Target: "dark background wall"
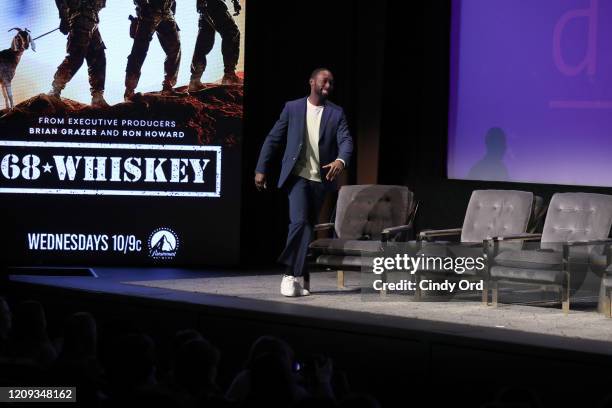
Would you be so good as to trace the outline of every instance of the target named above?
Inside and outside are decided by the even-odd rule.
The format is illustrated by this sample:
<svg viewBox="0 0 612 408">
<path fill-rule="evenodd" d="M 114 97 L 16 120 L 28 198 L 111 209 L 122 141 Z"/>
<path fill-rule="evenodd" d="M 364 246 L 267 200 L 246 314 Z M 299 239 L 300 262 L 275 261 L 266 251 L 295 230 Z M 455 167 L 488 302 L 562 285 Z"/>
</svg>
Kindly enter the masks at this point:
<svg viewBox="0 0 612 408">
<path fill-rule="evenodd" d="M 343 179 L 343 183 L 407 184 L 421 203 L 415 229 L 460 227 L 471 192 L 476 189 L 515 189 L 531 191 L 549 200 L 555 192 L 575 191 L 612 193 L 612 189 L 587 187 L 498 182 L 450 180 L 446 179 L 446 147 L 449 81 L 450 1 L 420 2 L 360 2 L 344 0 L 332 1 L 291 2 L 269 1 L 248 3 L 246 59 L 247 80 L 246 84 L 243 217 L 242 248 L 243 264 L 272 263 L 284 244 L 287 225 L 287 203 L 284 193 L 273 190 L 265 194 L 256 193 L 253 185 L 253 172 L 261 144 L 280 112 L 285 101 L 307 95 L 307 79 L 312 69 L 319 66 L 329 67 L 334 73 L 337 83 L 333 101 L 345 108 L 356 147 L 353 164 Z"/>
</svg>

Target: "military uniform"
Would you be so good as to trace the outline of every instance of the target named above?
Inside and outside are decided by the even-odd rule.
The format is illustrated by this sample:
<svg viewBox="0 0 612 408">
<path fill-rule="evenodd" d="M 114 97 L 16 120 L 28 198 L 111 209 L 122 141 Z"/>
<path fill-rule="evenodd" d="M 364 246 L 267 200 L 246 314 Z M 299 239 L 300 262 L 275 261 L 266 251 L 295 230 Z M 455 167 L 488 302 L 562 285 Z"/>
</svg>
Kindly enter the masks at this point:
<svg viewBox="0 0 612 408">
<path fill-rule="evenodd" d="M 142 66 L 146 57 L 153 34 L 156 32 L 162 48 L 166 54 L 164 65 L 165 76 L 162 86 L 167 93 L 173 93 L 172 88 L 176 85 L 181 55 L 179 29 L 174 19 L 176 0 L 134 0 L 136 7 L 137 19 L 132 23 L 137 25 L 133 31 L 134 43 L 127 62 L 125 83 L 126 89 L 125 96 L 127 100 L 132 96 L 140 78 Z"/>
<path fill-rule="evenodd" d="M 50 94 L 59 97 L 61 92 L 86 60 L 87 64 L 93 105 L 107 105 L 102 96 L 105 88 L 106 62 L 105 47 L 98 29 L 100 10 L 105 7 L 106 0 L 55 0 L 59 11 L 61 32 L 68 35 L 67 48 L 67 55 L 55 73 Z"/>
<path fill-rule="evenodd" d="M 191 66 L 191 78 L 190 89 L 200 85 L 200 80 L 207 63 L 206 56 L 213 48 L 215 36 L 215 30 L 219 32 L 222 39 L 222 51 L 224 66 L 224 83 L 229 82 L 233 83 L 242 81 L 235 75 L 235 71 L 239 56 L 240 33 L 236 24 L 229 12 L 227 6 L 223 0 L 197 0 L 197 9 L 200 14 L 199 23 L 199 30 Z"/>
</svg>

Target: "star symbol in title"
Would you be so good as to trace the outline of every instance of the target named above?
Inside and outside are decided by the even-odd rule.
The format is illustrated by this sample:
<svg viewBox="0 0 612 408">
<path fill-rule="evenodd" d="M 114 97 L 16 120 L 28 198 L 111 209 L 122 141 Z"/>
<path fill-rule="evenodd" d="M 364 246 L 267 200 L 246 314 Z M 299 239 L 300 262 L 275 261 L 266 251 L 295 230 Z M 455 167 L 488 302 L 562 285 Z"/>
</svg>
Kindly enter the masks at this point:
<svg viewBox="0 0 612 408">
<path fill-rule="evenodd" d="M 53 166 L 49 165 L 48 161 L 43 167 L 43 169 L 45 173 L 47 172 L 51 173 L 51 168 L 52 170 Z"/>
</svg>

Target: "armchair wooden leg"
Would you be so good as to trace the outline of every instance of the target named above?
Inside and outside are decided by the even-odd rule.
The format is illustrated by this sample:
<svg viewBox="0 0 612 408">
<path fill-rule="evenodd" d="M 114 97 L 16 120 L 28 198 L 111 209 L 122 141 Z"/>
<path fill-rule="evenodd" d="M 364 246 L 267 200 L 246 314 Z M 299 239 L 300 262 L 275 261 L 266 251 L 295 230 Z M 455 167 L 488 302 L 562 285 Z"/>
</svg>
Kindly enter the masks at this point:
<svg viewBox="0 0 612 408">
<path fill-rule="evenodd" d="M 607 306 L 607 292 L 604 283 L 604 278 L 603 275 L 600 281 L 599 294 L 597 308 L 597 312 L 606 316 L 608 312 L 607 309 L 610 306 Z"/>
<path fill-rule="evenodd" d="M 482 301 L 482 305 L 484 306 L 488 306 L 488 297 L 489 283 L 487 280 L 483 280 Z"/>
<path fill-rule="evenodd" d="M 421 301 L 422 299 L 422 292 L 420 287 L 420 283 L 421 279 L 420 275 L 417 271 L 414 276 L 415 276 L 415 296 L 414 300 L 417 301 Z"/>
<path fill-rule="evenodd" d="M 498 290 L 499 284 L 498 286 L 498 281 L 493 281 L 491 282 L 492 296 L 492 304 L 491 302 L 492 307 L 498 307 L 498 294 L 499 296 Z"/>
<path fill-rule="evenodd" d="M 565 281 L 562 288 L 562 308 L 564 315 L 568 315 L 569 314 L 570 306 L 570 283 L 569 272 L 565 272 Z"/>
<path fill-rule="evenodd" d="M 338 270 L 337 273 L 337 285 L 338 289 L 344 289 L 345 287 L 345 278 L 344 271 L 342 270 Z"/>
<path fill-rule="evenodd" d="M 603 308 L 605 316 L 609 318 L 612 317 L 612 300 L 610 295 L 610 291 L 606 287 L 603 302 Z"/>
</svg>

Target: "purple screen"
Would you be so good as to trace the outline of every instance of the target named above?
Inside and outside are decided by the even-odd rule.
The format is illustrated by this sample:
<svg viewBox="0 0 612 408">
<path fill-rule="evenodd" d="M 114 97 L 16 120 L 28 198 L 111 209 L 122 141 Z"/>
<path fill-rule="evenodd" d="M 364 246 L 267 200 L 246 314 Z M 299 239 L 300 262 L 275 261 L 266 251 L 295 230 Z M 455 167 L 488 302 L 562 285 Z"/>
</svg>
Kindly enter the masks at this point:
<svg viewBox="0 0 612 408">
<path fill-rule="evenodd" d="M 451 76 L 448 145 L 448 177 L 456 179 L 490 180 L 597 186 L 612 186 L 612 1 L 591 0 L 453 0 L 451 51 Z"/>
</svg>

